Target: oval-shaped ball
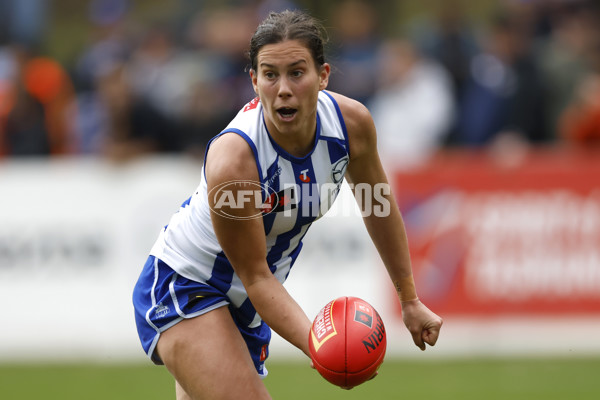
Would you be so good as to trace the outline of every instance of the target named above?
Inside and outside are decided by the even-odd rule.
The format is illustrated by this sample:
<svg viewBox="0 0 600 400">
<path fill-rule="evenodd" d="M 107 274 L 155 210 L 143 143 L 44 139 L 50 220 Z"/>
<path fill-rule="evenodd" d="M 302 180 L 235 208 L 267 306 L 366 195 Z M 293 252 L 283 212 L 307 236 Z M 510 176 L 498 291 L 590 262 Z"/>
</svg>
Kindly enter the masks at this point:
<svg viewBox="0 0 600 400">
<path fill-rule="evenodd" d="M 359 298 L 344 296 L 331 301 L 320 310 L 313 322 L 309 336 L 309 350 L 314 365 L 318 372 L 328 381 L 340 387 L 349 388 L 359 385 L 371 378 L 383 362 L 387 344 L 385 328 L 382 319 L 374 308 L 367 302 Z"/>
</svg>

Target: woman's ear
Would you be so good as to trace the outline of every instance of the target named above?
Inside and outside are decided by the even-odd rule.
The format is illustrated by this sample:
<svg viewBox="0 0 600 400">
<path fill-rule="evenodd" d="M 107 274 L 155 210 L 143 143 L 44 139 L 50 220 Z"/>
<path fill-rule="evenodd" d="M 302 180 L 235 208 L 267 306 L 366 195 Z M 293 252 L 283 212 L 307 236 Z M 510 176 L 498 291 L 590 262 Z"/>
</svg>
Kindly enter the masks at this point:
<svg viewBox="0 0 600 400">
<path fill-rule="evenodd" d="M 328 63 L 324 63 L 320 68 L 319 79 L 319 90 L 323 90 L 327 87 L 331 69 L 330 65 Z"/>
<path fill-rule="evenodd" d="M 249 73 L 253 87 L 255 94 L 258 95 L 257 80 L 257 75 L 255 70 L 250 68 Z"/>
</svg>

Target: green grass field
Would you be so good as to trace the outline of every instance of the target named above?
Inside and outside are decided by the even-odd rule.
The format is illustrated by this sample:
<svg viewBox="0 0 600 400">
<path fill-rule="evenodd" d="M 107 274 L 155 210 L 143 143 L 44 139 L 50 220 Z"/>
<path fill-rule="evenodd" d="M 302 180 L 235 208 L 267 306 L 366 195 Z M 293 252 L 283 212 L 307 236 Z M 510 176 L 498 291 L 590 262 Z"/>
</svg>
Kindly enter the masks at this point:
<svg viewBox="0 0 600 400">
<path fill-rule="evenodd" d="M 579 400 L 600 398 L 600 359 L 545 359 L 492 359 L 405 361 L 386 360 L 377 378 L 349 391 L 337 388 L 325 381 L 305 364 L 274 361 L 267 364 L 271 375 L 265 381 L 274 399 L 296 400 L 379 399 L 461 399 L 560 400 L 575 399 Z M 0 399 L 11 400 L 47 399 L 74 400 L 143 400 L 174 399 L 174 387 L 173 380 L 164 368 L 147 365 L 103 365 L 81 364 L 37 365 L 0 365 Z"/>
</svg>

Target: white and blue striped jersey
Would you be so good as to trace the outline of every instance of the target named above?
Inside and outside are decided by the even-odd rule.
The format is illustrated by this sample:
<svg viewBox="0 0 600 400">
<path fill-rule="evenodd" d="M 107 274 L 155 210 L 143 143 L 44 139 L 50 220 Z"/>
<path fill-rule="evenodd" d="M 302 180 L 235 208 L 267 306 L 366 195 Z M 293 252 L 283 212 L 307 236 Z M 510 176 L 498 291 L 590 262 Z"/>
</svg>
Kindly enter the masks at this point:
<svg viewBox="0 0 600 400">
<path fill-rule="evenodd" d="M 266 234 L 267 262 L 273 274 L 281 283 L 285 281 L 302 247 L 302 239 L 313 221 L 322 216 L 330 207 L 338 194 L 349 159 L 348 137 L 344 121 L 337 103 L 329 93 L 323 91 L 318 94 L 317 123 L 314 147 L 310 153 L 302 158 L 294 157 L 281 148 L 272 138 L 267 130 L 260 101 L 255 99 L 246 105 L 219 135 L 229 132 L 235 132 L 245 139 L 253 151 L 262 187 L 263 212 L 261 216 Z M 205 173 L 203 167 L 201 183 L 195 192 L 173 216 L 153 246 L 150 254 L 162 260 L 183 277 L 210 285 L 222 292 L 229 298 L 233 307 L 250 327 L 257 326 L 261 321 L 250 301 L 240 279 L 227 259 L 215 235 L 211 221 Z"/>
</svg>

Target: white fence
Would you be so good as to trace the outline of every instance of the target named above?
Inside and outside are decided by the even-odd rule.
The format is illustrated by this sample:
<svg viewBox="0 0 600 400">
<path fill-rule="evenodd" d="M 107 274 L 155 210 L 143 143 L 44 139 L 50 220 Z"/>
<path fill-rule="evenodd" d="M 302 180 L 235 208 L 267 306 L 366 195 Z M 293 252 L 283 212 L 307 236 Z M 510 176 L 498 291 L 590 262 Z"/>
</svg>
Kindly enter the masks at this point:
<svg viewBox="0 0 600 400">
<path fill-rule="evenodd" d="M 0 362 L 67 359 L 91 359 L 104 362 L 145 359 L 136 335 L 131 302 L 131 290 L 157 233 L 199 183 L 201 164 L 180 158 L 152 158 L 118 166 L 94 159 L 26 160 L 2 161 L 0 168 Z M 584 355 L 600 353 L 600 321 L 589 319 L 533 320 L 526 318 L 480 322 L 472 319 L 446 319 L 439 345 L 423 354 L 412 344 L 394 305 L 393 292 L 382 266 L 357 213 L 348 213 L 355 208 L 350 191 L 345 188 L 331 213 L 313 226 L 306 238 L 304 250 L 285 285 L 311 318 L 331 299 L 344 295 L 362 297 L 378 309 L 387 327 L 389 356 L 423 357 L 501 354 L 533 354 Z M 274 334 L 271 357 L 302 357 L 298 351 Z"/>
</svg>

